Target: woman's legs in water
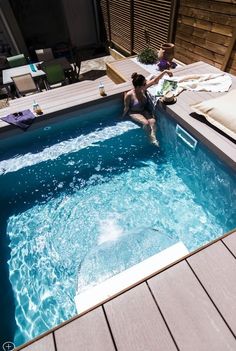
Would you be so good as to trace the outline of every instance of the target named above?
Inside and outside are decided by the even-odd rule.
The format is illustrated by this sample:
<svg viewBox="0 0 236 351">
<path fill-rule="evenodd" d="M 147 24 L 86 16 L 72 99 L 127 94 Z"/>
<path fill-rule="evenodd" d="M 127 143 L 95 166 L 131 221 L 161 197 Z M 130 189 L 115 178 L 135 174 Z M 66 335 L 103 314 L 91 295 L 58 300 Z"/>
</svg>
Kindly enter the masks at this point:
<svg viewBox="0 0 236 351">
<path fill-rule="evenodd" d="M 143 112 L 143 116 L 147 119 L 151 128 L 153 134 L 155 135 L 156 133 L 157 128 L 156 124 L 156 120 L 155 119 L 148 111 L 144 110 Z"/>
<path fill-rule="evenodd" d="M 142 125 L 151 143 L 152 143 L 158 146 L 159 144 L 156 138 L 156 120 L 147 112 L 149 111 L 144 111 L 141 113 L 133 113 L 129 114 L 130 117 L 133 121 L 138 123 Z"/>
</svg>

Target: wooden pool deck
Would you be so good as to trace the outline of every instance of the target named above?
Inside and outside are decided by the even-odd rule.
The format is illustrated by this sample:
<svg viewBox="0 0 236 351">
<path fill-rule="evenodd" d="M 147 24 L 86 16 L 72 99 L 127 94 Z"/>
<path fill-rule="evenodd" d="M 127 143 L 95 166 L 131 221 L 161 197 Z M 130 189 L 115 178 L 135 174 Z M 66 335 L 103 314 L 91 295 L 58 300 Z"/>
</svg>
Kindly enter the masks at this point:
<svg viewBox="0 0 236 351">
<path fill-rule="evenodd" d="M 103 76 L 102 80 L 104 84 L 107 95 L 106 97 L 100 97 L 98 88 L 100 79 L 94 80 L 95 81 L 88 80 L 42 92 L 15 99 L 9 101 L 9 107 L 0 110 L 0 117 L 4 117 L 10 113 L 18 112 L 27 109 L 32 109 L 34 99 L 40 105 L 43 111 L 43 115 L 37 117 L 33 124 L 34 125 L 43 122 L 47 125 L 47 121 L 53 118 L 57 119 L 58 116 L 74 111 L 81 108 L 85 108 L 94 104 L 100 104 L 103 100 L 106 101 L 115 97 L 119 97 L 122 101 L 122 95 L 120 94 L 130 88 L 130 82 L 117 85 L 107 76 Z M 12 132 L 18 134 L 23 132 L 20 129 L 5 122 L 0 119 L 0 133 Z M 31 126 L 29 130 L 30 132 Z"/>
<path fill-rule="evenodd" d="M 111 299 L 54 329 L 21 350 L 28 351 L 72 351 L 76 350 L 91 351 L 168 351 L 174 350 L 189 351 L 223 351 L 236 350 L 236 232 L 234 232 L 183 259 L 126 291 Z"/>
<path fill-rule="evenodd" d="M 162 351 L 181 350 L 187 351 L 236 350 L 236 231 L 187 256 L 171 265 L 140 281 L 136 285 L 109 299 L 53 329 L 18 349 L 29 351 L 65 351 L 79 350 L 104 351 L 108 350 L 141 351 Z M 122 93 L 131 87 L 130 78 L 131 73 L 135 71 L 146 76 L 150 73 L 128 59 L 115 62 L 109 65 L 108 72 L 110 77 L 115 76 L 119 84 L 115 84 L 109 77 L 103 78 L 107 94 L 105 98 L 100 97 L 98 91 L 98 81 L 86 81 L 11 101 L 8 108 L 0 110 L 0 117 L 4 116 L 11 112 L 15 112 L 32 107 L 34 99 L 40 104 L 44 112 L 43 116 L 37 118 L 37 122 L 47 123 L 47 120 L 71 111 L 116 98 L 122 99 Z M 176 104 L 165 106 L 160 103 L 157 108 L 163 109 L 185 127 L 217 153 L 219 157 L 229 164 L 232 168 L 236 170 L 236 146 L 234 142 L 205 122 L 194 119 L 191 115 L 190 104 L 219 95 L 221 93 L 193 92 L 184 91 L 178 96 Z M 202 62 L 198 62 L 191 65 L 180 67 L 174 71 L 174 75 L 185 75 L 191 73 L 216 73 L 220 71 L 215 68 Z M 0 133 L 23 133 L 20 130 L 1 121 L 0 126 Z M 233 82 L 231 89 L 236 87 L 236 78 L 232 76 Z"/>
</svg>

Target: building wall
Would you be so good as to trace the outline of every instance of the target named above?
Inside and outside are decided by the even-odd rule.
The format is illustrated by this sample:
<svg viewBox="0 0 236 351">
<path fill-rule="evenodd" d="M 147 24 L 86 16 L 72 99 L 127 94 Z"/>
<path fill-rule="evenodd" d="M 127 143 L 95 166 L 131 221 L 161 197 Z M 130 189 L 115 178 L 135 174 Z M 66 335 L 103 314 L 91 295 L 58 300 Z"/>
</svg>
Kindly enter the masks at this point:
<svg viewBox="0 0 236 351">
<path fill-rule="evenodd" d="M 177 15 L 177 23 L 175 41 L 175 58 L 187 64 L 201 60 L 236 75 L 236 50 L 235 46 L 236 26 L 236 0 L 180 0 Z"/>
<path fill-rule="evenodd" d="M 2 34 L 1 35 L 2 44 L 8 45 L 10 47 L 10 51 L 9 53 L 13 55 L 19 53 L 23 53 L 28 56 L 28 52 L 22 34 L 15 17 L 11 6 L 9 1 L 7 0 L 0 0 L 0 26 Z M 2 52 L 3 55 L 7 55 L 8 53 L 6 52 Z"/>
<path fill-rule="evenodd" d="M 50 0 L 46 1 L 30 0 L 0 0 L 0 9 L 4 17 L 0 17 L 0 33 L 2 31 L 0 38 L 0 50 L 1 48 L 1 40 L 10 44 L 12 54 L 21 53 L 32 56 L 35 49 L 49 47 L 56 48 L 64 43 L 70 48 L 70 44 L 80 47 L 88 47 L 99 43 L 96 10 L 94 7 L 95 0 Z M 12 37 L 11 39 L 5 29 L 4 20 L 9 26 Z"/>
<path fill-rule="evenodd" d="M 68 41 L 68 37 L 67 28 L 64 19 L 63 10 L 61 6 L 61 2 L 57 0 L 44 1 L 32 0 L 9 0 L 11 6 L 18 24 L 20 28 L 26 44 L 28 48 L 32 46 L 36 49 L 46 47 L 50 47 L 54 45 L 59 42 L 63 42 Z"/>
<path fill-rule="evenodd" d="M 62 0 L 63 5 L 64 9 L 64 13 L 72 45 L 79 47 L 84 47 L 93 45 L 97 44 L 98 40 L 97 36 L 96 19 L 96 15 L 94 10 L 93 1 L 91 0 L 84 0 L 80 1 L 76 0 Z"/>
</svg>

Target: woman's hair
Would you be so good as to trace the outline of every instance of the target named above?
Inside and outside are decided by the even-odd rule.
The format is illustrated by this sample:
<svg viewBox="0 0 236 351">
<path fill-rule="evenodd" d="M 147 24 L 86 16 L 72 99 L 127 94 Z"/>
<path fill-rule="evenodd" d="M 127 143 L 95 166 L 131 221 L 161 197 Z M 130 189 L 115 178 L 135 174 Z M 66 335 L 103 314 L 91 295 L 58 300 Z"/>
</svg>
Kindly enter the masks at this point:
<svg viewBox="0 0 236 351">
<path fill-rule="evenodd" d="M 145 80 L 146 80 L 144 76 L 140 74 L 137 74 L 136 72 L 131 75 L 132 81 L 134 87 L 140 87 L 144 85 Z"/>
</svg>

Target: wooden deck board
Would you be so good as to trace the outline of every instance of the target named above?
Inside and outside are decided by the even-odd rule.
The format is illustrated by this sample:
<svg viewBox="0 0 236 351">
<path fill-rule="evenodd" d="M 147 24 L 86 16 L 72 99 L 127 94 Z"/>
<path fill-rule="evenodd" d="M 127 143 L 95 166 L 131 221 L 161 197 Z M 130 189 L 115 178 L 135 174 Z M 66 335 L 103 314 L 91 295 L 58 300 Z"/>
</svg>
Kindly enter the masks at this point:
<svg viewBox="0 0 236 351">
<path fill-rule="evenodd" d="M 233 256 L 221 242 L 219 242 L 201 251 L 197 254 L 192 256 L 187 260 L 200 281 L 215 304 L 229 326 L 236 336 L 236 261 Z"/>
<path fill-rule="evenodd" d="M 203 289 L 186 262 L 182 262 L 161 273 L 157 276 L 149 280 L 148 283 L 151 288 L 164 317 L 180 350 L 189 351 L 229 350 L 234 350 L 236 347 L 236 341 L 228 328 Z"/>
<path fill-rule="evenodd" d="M 56 351 L 55 346 L 54 348 L 53 334 L 51 333 L 43 338 L 42 338 L 37 341 L 26 347 L 22 348 L 23 351 Z"/>
<path fill-rule="evenodd" d="M 147 70 L 142 67 L 134 62 L 130 59 L 123 59 L 125 60 L 121 60 L 110 63 L 110 67 L 114 68 L 117 71 L 121 72 L 121 74 L 128 82 L 129 80 L 130 82 L 132 73 L 136 72 L 145 76 L 146 77 L 151 74 Z"/>
<path fill-rule="evenodd" d="M 135 288 L 107 303 L 104 306 L 110 326 L 112 330 L 115 342 L 119 351 L 139 351 L 143 350 L 156 351 L 158 346 L 158 351 L 172 351 L 176 350 L 175 345 L 149 291 L 146 284 L 141 284 Z"/>
<path fill-rule="evenodd" d="M 56 343 L 57 351 L 72 351 L 76 350 L 91 351 L 115 351 L 115 349 L 105 318 L 103 311 L 101 307 L 99 307 L 92 312 L 87 314 L 80 318 L 55 331 L 55 339 Z"/>
<path fill-rule="evenodd" d="M 234 232 L 234 233 L 230 235 L 223 239 L 224 244 L 225 244 L 234 255 L 236 258 L 236 232 Z"/>
</svg>

